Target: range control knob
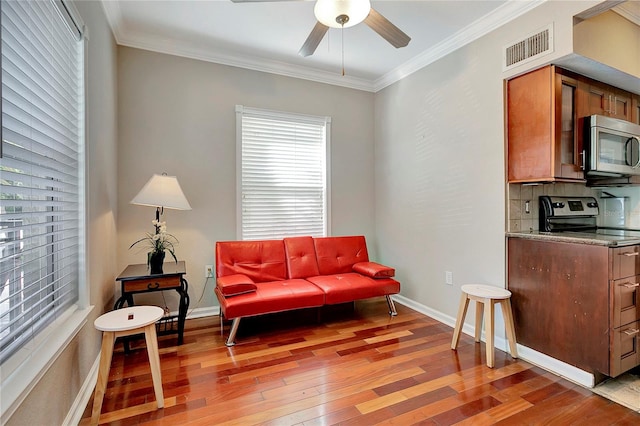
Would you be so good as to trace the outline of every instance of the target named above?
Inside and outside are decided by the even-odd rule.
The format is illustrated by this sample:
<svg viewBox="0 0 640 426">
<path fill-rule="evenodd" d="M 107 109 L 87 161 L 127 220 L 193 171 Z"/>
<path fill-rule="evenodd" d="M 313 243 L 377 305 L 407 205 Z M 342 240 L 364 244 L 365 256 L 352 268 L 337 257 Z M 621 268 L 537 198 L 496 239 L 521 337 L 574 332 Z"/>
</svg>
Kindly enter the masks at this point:
<svg viewBox="0 0 640 426">
<path fill-rule="evenodd" d="M 552 205 L 553 208 L 560 209 L 565 207 L 565 204 L 562 202 L 553 202 Z"/>
</svg>

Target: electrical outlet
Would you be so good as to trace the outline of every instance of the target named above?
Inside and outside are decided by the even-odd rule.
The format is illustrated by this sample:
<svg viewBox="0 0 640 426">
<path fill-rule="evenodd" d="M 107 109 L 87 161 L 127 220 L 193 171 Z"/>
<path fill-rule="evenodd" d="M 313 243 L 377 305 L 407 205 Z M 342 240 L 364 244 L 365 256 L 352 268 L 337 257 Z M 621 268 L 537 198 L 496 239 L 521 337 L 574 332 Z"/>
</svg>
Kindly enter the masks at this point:
<svg viewBox="0 0 640 426">
<path fill-rule="evenodd" d="M 453 279 L 452 275 L 453 275 L 451 271 L 445 271 L 445 283 L 448 285 L 453 285 Z"/>
<path fill-rule="evenodd" d="M 205 265 L 205 278 L 213 278 L 213 265 Z"/>
</svg>

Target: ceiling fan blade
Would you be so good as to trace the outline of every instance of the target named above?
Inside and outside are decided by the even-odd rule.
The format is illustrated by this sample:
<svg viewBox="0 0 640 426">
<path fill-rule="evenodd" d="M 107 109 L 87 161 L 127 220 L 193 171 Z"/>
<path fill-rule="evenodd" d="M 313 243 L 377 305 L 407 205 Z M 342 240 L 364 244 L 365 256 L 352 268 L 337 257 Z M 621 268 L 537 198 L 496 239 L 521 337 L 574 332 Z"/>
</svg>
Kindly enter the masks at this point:
<svg viewBox="0 0 640 426">
<path fill-rule="evenodd" d="M 410 42 L 411 38 L 388 20 L 378 12 L 372 8 L 371 9 L 369 15 L 365 18 L 364 22 L 372 29 L 396 48 L 404 47 Z"/>
<path fill-rule="evenodd" d="M 310 34 L 299 51 L 299 55 L 306 57 L 312 55 L 328 30 L 329 27 L 319 22 L 317 22 Z"/>
</svg>

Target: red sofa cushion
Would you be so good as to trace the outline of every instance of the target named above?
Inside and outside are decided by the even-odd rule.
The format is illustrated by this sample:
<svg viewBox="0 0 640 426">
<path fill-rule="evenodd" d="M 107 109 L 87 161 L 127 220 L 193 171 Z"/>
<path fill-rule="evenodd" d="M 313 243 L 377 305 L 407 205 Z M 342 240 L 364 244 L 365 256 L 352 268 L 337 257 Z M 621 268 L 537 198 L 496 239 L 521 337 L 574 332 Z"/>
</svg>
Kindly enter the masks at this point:
<svg viewBox="0 0 640 426">
<path fill-rule="evenodd" d="M 306 279 L 316 285 L 324 291 L 326 304 L 335 304 L 349 302 L 357 300 L 399 293 L 400 289 L 400 283 L 392 278 L 385 278 L 375 279 L 351 272 L 350 273 L 311 277 Z"/>
<path fill-rule="evenodd" d="M 319 275 L 327 275 L 352 272 L 353 265 L 360 262 L 365 262 L 369 261 L 366 243 L 364 236 L 345 236 L 341 237 L 328 237 L 314 238 Z"/>
<path fill-rule="evenodd" d="M 325 302 L 325 296 L 321 289 L 304 279 L 293 279 L 280 281 L 259 283 L 255 292 L 249 293 L 227 298 L 220 297 L 221 291 L 217 286 L 216 290 L 225 318 L 230 319 L 238 317 L 251 316 L 288 310 L 322 306 Z"/>
<path fill-rule="evenodd" d="M 230 297 L 252 292 L 255 292 L 257 288 L 255 284 L 250 278 L 243 274 L 235 274 L 217 278 L 216 284 L 222 294 L 226 297 Z"/>
<path fill-rule="evenodd" d="M 288 274 L 288 278 L 293 279 L 319 275 L 318 267 L 314 243 L 312 237 L 293 237 L 289 238 L 284 238 L 284 243 Z"/>
<path fill-rule="evenodd" d="M 361 262 L 353 265 L 353 271 L 374 278 L 386 278 L 395 276 L 395 269 L 375 262 Z"/>
<path fill-rule="evenodd" d="M 243 274 L 250 278 L 254 283 L 282 280 L 287 278 L 284 248 L 283 240 L 266 240 L 264 241 L 238 241 L 216 242 L 216 276 L 219 277 L 236 274 Z"/>
</svg>

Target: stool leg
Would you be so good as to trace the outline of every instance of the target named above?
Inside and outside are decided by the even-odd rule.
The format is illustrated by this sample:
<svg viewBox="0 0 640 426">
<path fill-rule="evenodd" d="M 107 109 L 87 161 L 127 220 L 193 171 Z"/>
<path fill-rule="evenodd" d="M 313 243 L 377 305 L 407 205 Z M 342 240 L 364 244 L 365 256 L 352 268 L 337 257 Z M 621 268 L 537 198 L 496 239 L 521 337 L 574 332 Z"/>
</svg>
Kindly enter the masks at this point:
<svg viewBox="0 0 640 426">
<path fill-rule="evenodd" d="M 475 342 L 479 343 L 481 341 L 482 323 L 483 313 L 484 311 L 483 302 L 476 300 L 475 311 L 475 328 L 474 332 Z"/>
<path fill-rule="evenodd" d="M 506 332 L 509 344 L 510 351 L 512 358 L 518 358 L 516 342 L 515 330 L 512 310 L 511 308 L 510 299 L 503 299 L 501 302 L 501 306 L 505 323 Z"/>
<path fill-rule="evenodd" d="M 468 305 L 468 298 L 466 293 L 462 292 L 460 300 L 459 308 L 455 326 L 451 345 L 451 349 L 454 350 L 456 349 L 459 342 L 460 335 L 467 309 Z"/>
<path fill-rule="evenodd" d="M 108 379 L 111 361 L 112 361 L 113 347 L 115 339 L 115 332 L 104 332 L 102 342 L 98 375 L 94 396 L 91 420 L 91 425 L 97 425 L 99 422 L 104 395 Z"/>
<path fill-rule="evenodd" d="M 159 357 L 158 345 L 155 324 L 154 323 L 144 327 L 146 343 L 151 370 L 154 389 L 158 408 L 164 408 L 164 399 L 162 385 L 162 381 Z"/>
<path fill-rule="evenodd" d="M 493 368 L 495 363 L 494 348 L 494 304 L 492 299 L 486 299 L 484 305 L 484 314 L 486 345 L 486 349 L 487 367 Z"/>
</svg>

